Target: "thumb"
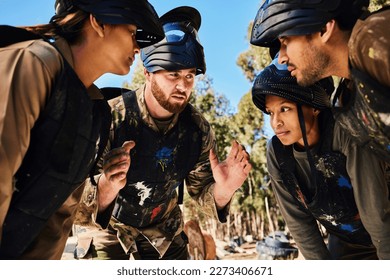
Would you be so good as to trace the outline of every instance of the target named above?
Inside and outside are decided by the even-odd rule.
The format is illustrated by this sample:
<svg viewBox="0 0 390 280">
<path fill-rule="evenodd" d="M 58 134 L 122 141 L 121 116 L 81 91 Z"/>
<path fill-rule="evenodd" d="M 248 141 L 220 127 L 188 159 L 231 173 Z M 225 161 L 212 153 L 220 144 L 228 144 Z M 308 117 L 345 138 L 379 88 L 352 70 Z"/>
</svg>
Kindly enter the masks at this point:
<svg viewBox="0 0 390 280">
<path fill-rule="evenodd" d="M 210 162 L 211 166 L 212 171 L 219 163 L 218 157 L 214 150 L 215 149 L 210 149 L 209 156 L 209 157 Z"/>
<path fill-rule="evenodd" d="M 125 141 L 122 146 L 125 150 L 128 154 L 133 147 L 134 149 L 135 143 L 135 142 L 131 140 L 132 141 Z"/>
</svg>

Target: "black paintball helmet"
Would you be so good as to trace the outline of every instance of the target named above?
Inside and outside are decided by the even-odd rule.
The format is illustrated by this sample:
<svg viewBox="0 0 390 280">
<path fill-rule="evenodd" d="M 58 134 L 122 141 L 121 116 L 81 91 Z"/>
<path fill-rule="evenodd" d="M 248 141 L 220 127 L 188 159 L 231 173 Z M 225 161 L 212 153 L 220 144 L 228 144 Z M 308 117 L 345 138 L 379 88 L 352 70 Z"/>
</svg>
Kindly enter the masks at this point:
<svg viewBox="0 0 390 280">
<path fill-rule="evenodd" d="M 201 23 L 201 14 L 194 8 L 186 6 L 182 6 L 174 9 L 161 16 L 160 20 L 163 26 L 165 34 L 165 38 L 158 43 L 141 50 L 141 58 L 145 67 L 148 72 L 153 72 L 163 70 L 174 71 L 184 69 L 196 68 L 196 74 L 204 74 L 206 70 L 206 66 L 203 48 L 199 40 L 198 33 Z"/>
<path fill-rule="evenodd" d="M 252 89 L 252 99 L 254 104 L 262 111 L 267 114 L 265 103 L 266 96 L 271 95 L 278 96 L 294 102 L 300 105 L 306 105 L 321 110 L 323 110 L 330 107 L 330 97 L 334 90 L 333 80 L 331 77 L 323 79 L 311 86 L 305 87 L 298 85 L 295 77 L 292 77 L 285 64 L 278 64 L 276 57 L 271 64 L 262 70 L 255 79 Z"/>
<path fill-rule="evenodd" d="M 369 4 L 369 0 L 266 0 L 259 9 L 255 18 L 251 35 L 250 43 L 254 45 L 265 47 L 273 46 L 279 37 L 284 36 L 306 35 L 318 32 L 332 19 L 337 18 L 342 12 L 345 16 L 340 16 L 339 20 L 344 22 L 344 25 L 352 26 L 361 15 L 365 11 Z"/>
<path fill-rule="evenodd" d="M 161 41 L 164 37 L 164 33 L 158 16 L 153 6 L 146 0 L 56 0 L 55 4 L 56 16 L 73 12 L 74 8 L 76 7 L 95 16 L 98 21 L 104 24 L 133 24 L 137 26 L 136 40 L 140 48 L 143 48 Z"/>
</svg>

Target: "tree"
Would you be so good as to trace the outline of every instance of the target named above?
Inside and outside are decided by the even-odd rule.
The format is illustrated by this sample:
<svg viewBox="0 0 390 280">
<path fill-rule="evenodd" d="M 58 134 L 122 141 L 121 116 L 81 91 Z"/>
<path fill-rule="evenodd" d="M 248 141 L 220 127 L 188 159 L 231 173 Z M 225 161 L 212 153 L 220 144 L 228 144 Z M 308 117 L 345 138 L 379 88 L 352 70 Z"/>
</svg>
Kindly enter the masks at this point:
<svg viewBox="0 0 390 280">
<path fill-rule="evenodd" d="M 131 90 L 135 90 L 142 86 L 145 82 L 144 68 L 141 60 L 138 55 L 138 57 L 133 74 L 132 73 L 132 78 L 130 83 L 128 82 L 124 82 L 123 87 Z"/>
</svg>

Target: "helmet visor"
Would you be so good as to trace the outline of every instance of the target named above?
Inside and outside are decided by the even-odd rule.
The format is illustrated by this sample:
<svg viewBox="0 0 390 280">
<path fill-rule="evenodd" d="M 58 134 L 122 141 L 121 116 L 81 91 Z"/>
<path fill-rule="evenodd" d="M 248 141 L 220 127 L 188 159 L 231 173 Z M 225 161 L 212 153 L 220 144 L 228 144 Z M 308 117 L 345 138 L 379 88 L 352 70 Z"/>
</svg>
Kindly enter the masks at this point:
<svg viewBox="0 0 390 280">
<path fill-rule="evenodd" d="M 163 27 L 165 35 L 165 41 L 171 43 L 181 43 L 187 40 L 187 36 L 192 36 L 200 45 L 200 42 L 197 30 L 189 23 L 191 22 L 175 22 L 171 23 L 167 23 L 163 25 Z"/>
</svg>

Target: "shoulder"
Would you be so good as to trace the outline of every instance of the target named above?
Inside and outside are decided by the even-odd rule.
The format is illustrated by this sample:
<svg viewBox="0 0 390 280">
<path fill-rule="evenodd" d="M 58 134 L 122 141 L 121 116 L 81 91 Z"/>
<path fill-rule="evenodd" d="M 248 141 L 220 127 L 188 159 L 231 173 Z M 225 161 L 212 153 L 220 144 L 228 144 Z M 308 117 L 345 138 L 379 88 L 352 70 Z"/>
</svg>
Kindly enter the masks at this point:
<svg viewBox="0 0 390 280">
<path fill-rule="evenodd" d="M 390 20 L 390 9 L 385 9 L 372 14 L 363 20 L 358 20 L 354 27 L 348 44 L 349 50 L 349 56 L 352 67 L 354 67 L 369 74 L 373 78 L 377 80 L 383 85 L 390 86 L 390 48 L 389 50 L 390 34 L 388 24 Z M 383 70 L 387 68 L 387 72 Z"/>
<path fill-rule="evenodd" d="M 6 50 L 17 59 L 24 59 L 28 60 L 30 59 L 33 64 L 35 61 L 41 63 L 45 69 L 49 72 L 49 74 L 54 76 L 63 66 L 63 59 L 61 55 L 54 46 L 47 42 L 39 39 L 40 40 L 30 40 L 17 43 L 8 46 L 3 50 Z"/>
<path fill-rule="evenodd" d="M 188 104 L 185 110 L 187 110 L 189 113 L 191 117 L 192 122 L 205 134 L 206 134 L 210 133 L 212 129 L 211 128 L 210 124 L 208 121 L 200 111 L 192 105 L 190 104 Z"/>
<path fill-rule="evenodd" d="M 282 145 L 279 140 L 276 136 L 274 136 L 269 140 L 268 140 L 266 148 L 267 163 L 268 167 L 274 166 L 278 166 L 275 151 L 275 147 L 274 142 L 279 142 L 281 146 Z"/>
<path fill-rule="evenodd" d="M 125 118 L 126 110 L 124 103 L 124 100 L 122 96 L 118 96 L 118 97 L 108 100 L 108 103 L 111 109 L 112 119 L 113 122 L 116 128 Z"/>
<path fill-rule="evenodd" d="M 341 123 L 340 121 L 336 121 L 334 126 L 333 133 L 333 142 L 332 147 L 334 151 L 339 151 L 343 153 L 344 154 L 348 154 L 348 152 L 352 150 L 356 145 L 356 142 L 353 140 L 351 135 Z"/>
</svg>

